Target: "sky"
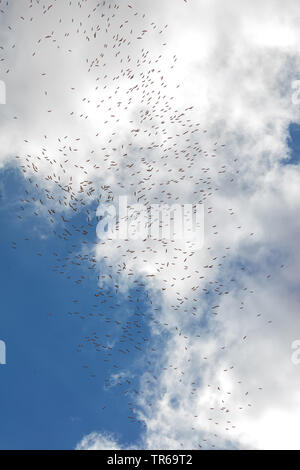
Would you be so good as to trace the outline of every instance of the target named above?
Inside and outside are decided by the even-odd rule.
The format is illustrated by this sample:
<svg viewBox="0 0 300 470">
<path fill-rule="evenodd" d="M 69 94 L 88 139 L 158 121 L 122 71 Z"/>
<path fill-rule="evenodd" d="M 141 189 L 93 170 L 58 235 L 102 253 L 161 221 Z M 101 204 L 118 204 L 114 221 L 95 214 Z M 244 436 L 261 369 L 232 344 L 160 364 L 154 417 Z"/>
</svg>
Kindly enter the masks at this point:
<svg viewBox="0 0 300 470">
<path fill-rule="evenodd" d="M 299 308 L 300 110 L 299 1 L 186 0 L 74 1 L 1 0 L 0 7 L 0 139 L 1 297 L 0 338 L 6 349 L 5 364 L 0 364 L 0 449 L 298 449 L 300 367 L 297 354 L 300 331 Z M 184 207 L 185 220 L 165 211 L 159 223 L 170 232 L 150 232 L 157 222 L 150 209 L 156 205 Z M 119 201 L 127 196 L 127 215 L 119 214 Z M 123 237 L 120 232 L 121 221 L 130 228 Z M 191 221 L 198 222 L 201 230 L 195 232 Z"/>
</svg>

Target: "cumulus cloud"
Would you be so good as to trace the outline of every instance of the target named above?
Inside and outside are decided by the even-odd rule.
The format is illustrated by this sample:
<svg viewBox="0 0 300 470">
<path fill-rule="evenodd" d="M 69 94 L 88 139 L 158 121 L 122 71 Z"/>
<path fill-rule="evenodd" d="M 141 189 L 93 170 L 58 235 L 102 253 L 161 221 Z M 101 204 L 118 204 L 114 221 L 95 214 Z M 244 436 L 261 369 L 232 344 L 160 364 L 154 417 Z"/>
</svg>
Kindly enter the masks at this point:
<svg viewBox="0 0 300 470">
<path fill-rule="evenodd" d="M 102 434 L 100 433 L 94 432 L 84 437 L 76 447 L 76 450 L 120 450 L 123 448 L 117 442 L 116 438 L 112 435 L 107 433 Z"/>
</svg>

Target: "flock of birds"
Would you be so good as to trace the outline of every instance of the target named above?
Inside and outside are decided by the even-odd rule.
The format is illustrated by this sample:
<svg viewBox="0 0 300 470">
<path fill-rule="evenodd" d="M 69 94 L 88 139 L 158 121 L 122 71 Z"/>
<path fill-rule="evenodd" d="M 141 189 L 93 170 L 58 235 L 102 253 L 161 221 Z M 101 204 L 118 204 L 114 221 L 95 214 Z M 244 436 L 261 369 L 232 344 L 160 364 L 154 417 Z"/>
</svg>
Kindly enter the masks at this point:
<svg viewBox="0 0 300 470">
<path fill-rule="evenodd" d="M 223 296 L 230 296 L 232 290 L 241 289 L 246 296 L 254 293 L 238 279 L 221 277 L 231 268 L 231 242 L 240 237 L 256 237 L 253 232 L 240 224 L 234 208 L 219 206 L 222 193 L 234 192 L 238 188 L 239 163 L 236 157 L 229 158 L 226 144 L 213 137 L 213 130 L 205 129 L 197 120 L 197 107 L 178 104 L 181 84 L 176 81 L 177 56 L 169 51 L 166 40 L 168 25 L 159 25 L 140 9 L 140 2 L 124 3 L 111 1 L 75 0 L 44 2 L 37 0 L 20 1 L 13 11 L 10 1 L 0 1 L 0 13 L 6 26 L 5 42 L 1 47 L 0 66 L 9 83 L 14 71 L 14 51 L 22 47 L 34 85 L 37 102 L 36 121 L 47 130 L 39 134 L 36 129 L 23 136 L 22 150 L 16 157 L 18 167 L 22 170 L 27 185 L 17 216 L 21 224 L 27 220 L 43 224 L 57 238 L 57 248 L 53 254 L 53 271 L 78 287 L 97 285 L 91 294 L 93 304 L 89 313 L 81 308 L 79 299 L 75 298 L 67 316 L 96 324 L 77 346 L 79 358 L 83 350 L 92 350 L 99 355 L 99 370 L 92 370 L 88 363 L 81 364 L 91 379 L 98 376 L 103 363 L 109 373 L 104 385 L 108 388 L 118 385 L 128 400 L 128 421 L 146 426 L 139 405 L 147 406 L 150 414 L 155 408 L 156 389 L 162 374 L 173 374 L 179 392 L 189 390 L 191 397 L 198 397 L 198 379 L 190 382 L 190 371 L 201 363 L 209 363 L 209 352 L 203 351 L 202 357 L 192 354 L 194 344 L 200 345 L 207 325 L 226 313 L 221 311 L 219 305 Z M 132 204 L 142 204 L 149 215 L 153 204 L 190 204 L 203 206 L 205 214 L 205 241 L 201 250 L 197 250 L 193 241 L 146 237 L 142 240 L 133 238 L 113 239 L 107 236 L 97 240 L 96 229 L 101 217 L 95 215 L 99 205 L 118 204 L 118 197 L 125 194 L 130 197 L 127 220 L 131 224 L 137 214 Z M 211 429 L 197 448 L 214 448 L 215 428 L 221 424 L 228 432 L 236 427 L 230 420 L 229 393 L 221 389 L 219 383 L 205 385 L 223 393 L 219 402 L 209 407 Z M 8 102 L 9 117 L 21 134 L 28 116 L 16 107 L 10 111 Z M 53 62 L 57 54 L 59 64 L 65 62 L 71 68 L 70 81 L 63 80 Z M 176 361 L 164 354 L 165 344 L 176 344 Z M 65 102 L 53 104 L 55 86 L 61 86 Z M 242 390 L 242 410 L 252 405 L 247 390 Z M 142 377 L 138 376 L 136 357 L 144 361 Z M 238 338 L 242 346 L 247 340 L 247 333 Z M 20 30 L 24 44 L 15 42 Z M 198 429 L 193 420 L 189 426 L 196 434 Z M 231 364 L 224 370 L 230 375 L 235 364 Z M 221 343 L 218 348 L 220 355 L 227 347 Z M 108 402 L 100 406 L 101 412 L 110 407 Z M 17 243 L 12 240 L 11 248 L 17 250 Z M 267 318 L 264 323 L 268 325 L 273 321 Z M 77 77 L 74 63 L 78 65 Z M 203 316 L 203 304 L 207 307 Z"/>
</svg>

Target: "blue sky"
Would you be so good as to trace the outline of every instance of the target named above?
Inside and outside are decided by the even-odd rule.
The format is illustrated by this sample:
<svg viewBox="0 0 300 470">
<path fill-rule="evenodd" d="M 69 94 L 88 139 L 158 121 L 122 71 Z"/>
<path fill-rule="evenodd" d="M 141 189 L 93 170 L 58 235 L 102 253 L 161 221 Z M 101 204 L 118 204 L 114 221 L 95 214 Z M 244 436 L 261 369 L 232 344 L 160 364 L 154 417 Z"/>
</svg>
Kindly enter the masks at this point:
<svg viewBox="0 0 300 470">
<path fill-rule="evenodd" d="M 289 127 L 289 136 L 288 143 L 291 152 L 289 157 L 285 163 L 288 164 L 294 165 L 298 165 L 300 161 L 300 125 L 297 123 L 291 123 Z"/>
<path fill-rule="evenodd" d="M 91 275 L 86 286 L 80 286 L 52 271 L 55 264 L 52 252 L 58 251 L 57 238 L 41 225 L 40 229 L 48 238 L 42 241 L 40 233 L 32 234 L 32 224 L 37 224 L 31 215 L 23 221 L 18 219 L 19 198 L 24 196 L 24 179 L 17 169 L 9 168 L 1 170 L 1 294 L 1 338 L 7 344 L 7 364 L 0 367 L 1 380 L 0 401 L 1 410 L 0 443 L 1 449 L 36 448 L 65 449 L 74 448 L 82 436 L 96 430 L 104 430 L 116 433 L 125 444 L 138 440 L 141 429 L 139 424 L 128 424 L 128 400 L 124 395 L 124 387 L 115 386 L 106 391 L 104 384 L 112 371 L 103 361 L 103 354 L 86 347 L 79 354 L 76 346 L 85 342 L 84 337 L 95 331 L 101 333 L 104 321 L 92 318 L 79 319 L 66 313 L 78 311 L 90 313 L 99 310 L 92 307 L 95 303 L 96 279 Z M 127 319 L 133 321 L 136 307 L 117 294 L 112 300 L 121 303 Z M 123 367 L 132 369 L 135 357 L 121 362 Z M 109 308 L 100 306 L 104 318 L 113 316 Z M 104 328 L 114 336 L 114 330 L 106 323 Z M 116 360 L 120 364 L 119 354 L 114 353 L 111 361 Z M 16 242 L 17 249 L 12 249 L 12 241 Z M 143 307 L 143 291 L 141 293 L 141 307 Z M 142 326 L 143 333 L 147 334 L 147 329 Z M 86 363 L 89 370 L 82 368 Z M 96 372 L 96 378 L 89 377 Z M 29 236 L 30 241 L 23 240 Z M 76 298 L 80 303 L 74 304 Z M 42 253 L 42 258 L 36 253 Z"/>
</svg>

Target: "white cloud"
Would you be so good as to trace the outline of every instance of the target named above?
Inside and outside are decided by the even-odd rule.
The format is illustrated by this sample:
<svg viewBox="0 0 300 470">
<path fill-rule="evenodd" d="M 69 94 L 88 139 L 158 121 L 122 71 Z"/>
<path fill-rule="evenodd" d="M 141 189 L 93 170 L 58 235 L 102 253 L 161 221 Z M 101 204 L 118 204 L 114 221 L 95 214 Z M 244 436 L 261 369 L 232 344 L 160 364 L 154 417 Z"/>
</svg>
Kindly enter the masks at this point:
<svg viewBox="0 0 300 470">
<path fill-rule="evenodd" d="M 84 437 L 76 447 L 76 450 L 120 450 L 122 447 L 117 443 L 116 438 L 112 435 L 107 433 L 103 434 L 94 432 Z"/>
</svg>

